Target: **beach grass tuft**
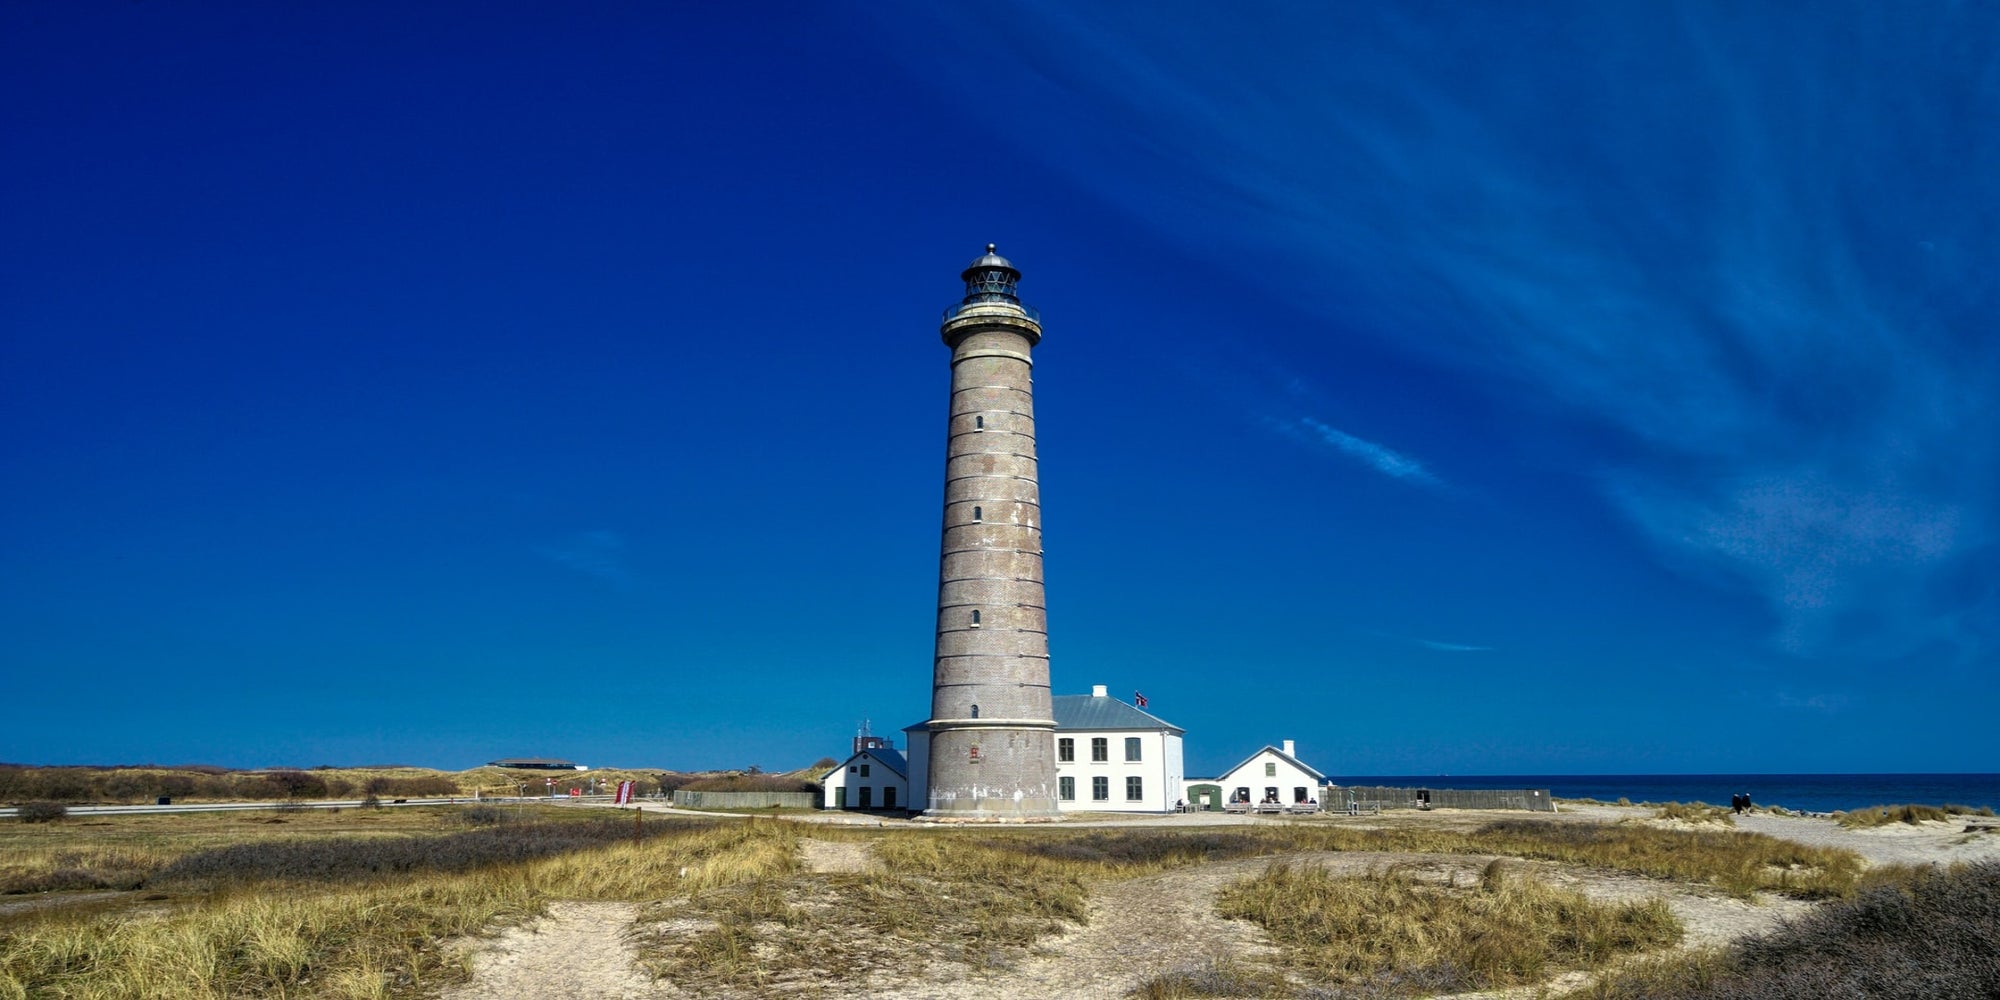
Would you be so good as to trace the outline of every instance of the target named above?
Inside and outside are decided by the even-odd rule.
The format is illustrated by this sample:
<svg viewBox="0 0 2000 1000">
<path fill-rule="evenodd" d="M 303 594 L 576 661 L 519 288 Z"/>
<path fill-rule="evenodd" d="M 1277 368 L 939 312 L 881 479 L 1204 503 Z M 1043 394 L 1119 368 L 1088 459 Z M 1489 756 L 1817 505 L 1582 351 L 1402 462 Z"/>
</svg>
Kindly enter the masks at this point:
<svg viewBox="0 0 2000 1000">
<path fill-rule="evenodd" d="M 1255 922 L 1282 948 L 1282 963 L 1315 979 L 1367 988 L 1386 996 L 1415 996 L 1537 983 L 1557 971 L 1599 968 L 1617 956 L 1670 945 L 1681 939 L 1682 927 L 1660 899 L 1606 905 L 1494 864 L 1474 883 L 1462 886 L 1420 878 L 1397 866 L 1364 876 L 1339 876 L 1320 865 L 1275 863 L 1262 874 L 1224 888 L 1217 905 L 1221 915 Z"/>
<path fill-rule="evenodd" d="M 1707 1000 L 1794 997 L 1867 997 L 1894 1000 L 2000 996 L 2000 922 L 2000 861 L 1951 866 L 1899 866 L 1871 873 L 1851 899 L 1829 904 L 1725 950 L 1663 955 L 1622 964 L 1584 989 L 1567 995 L 1575 1000 Z"/>
<path fill-rule="evenodd" d="M 1138 1000 L 1195 1000 L 1199 998 L 1282 998 L 1295 996 L 1296 990 L 1282 974 L 1270 969 L 1239 961 L 1220 959 L 1169 971 L 1144 982 L 1128 994 Z"/>
<path fill-rule="evenodd" d="M 1729 826 L 1735 826 L 1734 817 L 1728 809 L 1697 801 L 1692 803 L 1669 802 L 1659 807 L 1655 814 L 1655 819 L 1679 821 L 1690 823 L 1708 823 Z"/>
<path fill-rule="evenodd" d="M 1877 805 L 1835 814 L 1837 822 L 1846 828 L 1870 828 L 1900 823 L 1912 825 L 1930 821 L 1948 821 L 1957 816 L 1995 816 L 1991 807 L 1974 807 L 1952 804 L 1937 806 L 1917 804 Z"/>
</svg>

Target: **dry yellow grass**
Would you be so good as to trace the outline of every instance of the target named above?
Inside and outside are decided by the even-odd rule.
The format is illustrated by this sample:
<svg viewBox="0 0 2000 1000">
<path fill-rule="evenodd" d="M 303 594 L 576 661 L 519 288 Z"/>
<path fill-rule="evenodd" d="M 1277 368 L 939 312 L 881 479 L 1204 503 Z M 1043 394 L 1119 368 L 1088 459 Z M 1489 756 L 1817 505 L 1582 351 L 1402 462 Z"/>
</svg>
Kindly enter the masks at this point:
<svg viewBox="0 0 2000 1000">
<path fill-rule="evenodd" d="M 797 863 L 791 830 L 763 822 L 673 831 L 647 841 L 461 874 L 417 874 L 360 886 L 289 886 L 285 891 L 249 886 L 223 891 L 142 920 L 126 914 L 78 916 L 56 911 L 14 920 L 0 934 L 0 1000 L 46 996 L 80 1000 L 203 1000 L 242 996 L 376 997 L 409 995 L 433 983 L 463 979 L 463 963 L 438 949 L 441 942 L 533 915 L 552 898 L 646 899 L 718 888 L 788 870 Z"/>
<path fill-rule="evenodd" d="M 1283 950 L 1285 964 L 1319 978 L 1405 995 L 1536 983 L 1556 971 L 1595 968 L 1620 955 L 1666 946 L 1680 940 L 1681 928 L 1664 903 L 1656 899 L 1613 906 L 1595 903 L 1578 893 L 1551 887 L 1529 877 L 1504 873 L 1496 862 L 1475 885 L 1448 885 L 1420 879 L 1396 868 L 1363 877 L 1340 877 L 1319 866 L 1273 865 L 1263 874 L 1226 888 L 1219 903 L 1222 914 L 1259 923 Z"/>
<path fill-rule="evenodd" d="M 403 997 L 467 975 L 463 964 L 438 946 L 453 936 L 491 930 L 532 915 L 553 899 L 639 901 L 656 920 L 695 920 L 699 931 L 662 935 L 643 952 L 650 967 L 695 989 L 733 984 L 765 988 L 787 976 L 832 968 L 861 982 L 875 969 L 904 975 L 928 960 L 945 960 L 976 968 L 1010 963 L 1044 936 L 1084 921 L 1091 887 L 1099 882 L 1223 859 L 1305 851 L 1372 851 L 1513 855 L 1717 885 L 1739 893 L 1783 887 L 1807 895 L 1836 895 L 1851 889 L 1859 861 L 1844 852 L 1818 851 L 1744 833 L 1509 821 L 1471 830 L 1368 830 L 1307 824 L 1211 831 L 959 830 L 812 830 L 813 837 L 866 843 L 879 871 L 812 873 L 801 868 L 798 825 L 760 819 L 656 830 L 645 840 L 457 873 L 406 872 L 387 877 L 238 884 L 204 882 L 152 912 L 92 915 L 57 911 L 0 922 L 0 1000 L 29 996 L 100 1000 L 145 997 L 185 1000 L 239 996 Z M 443 837 L 464 827 L 452 810 L 129 818 L 103 826 L 16 826 L 0 831 L 0 856 L 40 872 L 79 858 L 156 870 L 162 863 L 219 845 L 301 836 L 343 843 L 386 835 Z M 1429 904 L 1391 894 L 1376 904 L 1393 909 Z"/>
</svg>

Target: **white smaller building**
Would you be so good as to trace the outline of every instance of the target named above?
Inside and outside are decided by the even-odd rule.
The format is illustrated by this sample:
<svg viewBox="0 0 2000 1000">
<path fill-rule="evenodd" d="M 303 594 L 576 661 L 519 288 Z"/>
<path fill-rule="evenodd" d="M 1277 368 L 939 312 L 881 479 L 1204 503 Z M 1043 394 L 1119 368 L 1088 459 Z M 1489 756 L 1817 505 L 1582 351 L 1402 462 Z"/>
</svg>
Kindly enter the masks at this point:
<svg viewBox="0 0 2000 1000">
<path fill-rule="evenodd" d="M 856 737 L 854 752 L 846 761 L 827 772 L 822 781 L 825 794 L 824 809 L 891 810 L 909 808 L 908 779 L 908 764 L 903 754 L 891 747 L 887 739 L 871 736 Z"/>
<path fill-rule="evenodd" d="M 1327 777 L 1297 758 L 1294 740 L 1286 739 L 1279 748 L 1267 745 L 1211 782 L 1201 783 L 1217 785 L 1226 803 L 1273 804 L 1293 807 L 1317 801 Z"/>
</svg>

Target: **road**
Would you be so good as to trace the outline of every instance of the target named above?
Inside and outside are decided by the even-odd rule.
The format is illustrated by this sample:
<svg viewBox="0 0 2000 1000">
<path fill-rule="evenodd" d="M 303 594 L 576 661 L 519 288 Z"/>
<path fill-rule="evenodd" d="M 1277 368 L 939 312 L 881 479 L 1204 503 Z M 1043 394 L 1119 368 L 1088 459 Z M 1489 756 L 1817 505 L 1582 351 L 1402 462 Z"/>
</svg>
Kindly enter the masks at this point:
<svg viewBox="0 0 2000 1000">
<path fill-rule="evenodd" d="M 361 807 L 364 800 L 313 800 L 296 801 L 231 802 L 159 805 L 70 805 L 66 807 L 68 816 L 155 814 L 288 809 L 336 809 Z M 484 804 L 551 803 L 556 804 L 588 804 L 609 803 L 614 797 L 610 795 L 553 797 L 422 798 L 405 800 L 379 800 L 380 807 L 387 808 Z M 0 819 L 15 818 L 17 811 L 14 807 L 0 808 Z"/>
</svg>

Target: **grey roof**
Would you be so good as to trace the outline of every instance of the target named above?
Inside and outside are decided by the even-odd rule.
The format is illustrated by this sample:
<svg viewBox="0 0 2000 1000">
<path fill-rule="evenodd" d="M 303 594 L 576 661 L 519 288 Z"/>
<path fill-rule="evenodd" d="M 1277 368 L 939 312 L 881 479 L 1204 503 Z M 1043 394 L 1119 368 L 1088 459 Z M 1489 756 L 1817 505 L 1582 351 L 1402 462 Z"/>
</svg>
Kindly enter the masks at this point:
<svg viewBox="0 0 2000 1000">
<path fill-rule="evenodd" d="M 1184 730 L 1118 699 L 1088 695 L 1059 695 L 1052 698 L 1054 716 L 1058 730 L 1167 730 L 1177 735 L 1183 734 Z"/>
<path fill-rule="evenodd" d="M 908 767 L 904 756 L 901 751 L 889 748 L 876 748 L 862 752 L 874 757 L 902 776 L 907 777 Z"/>
</svg>

